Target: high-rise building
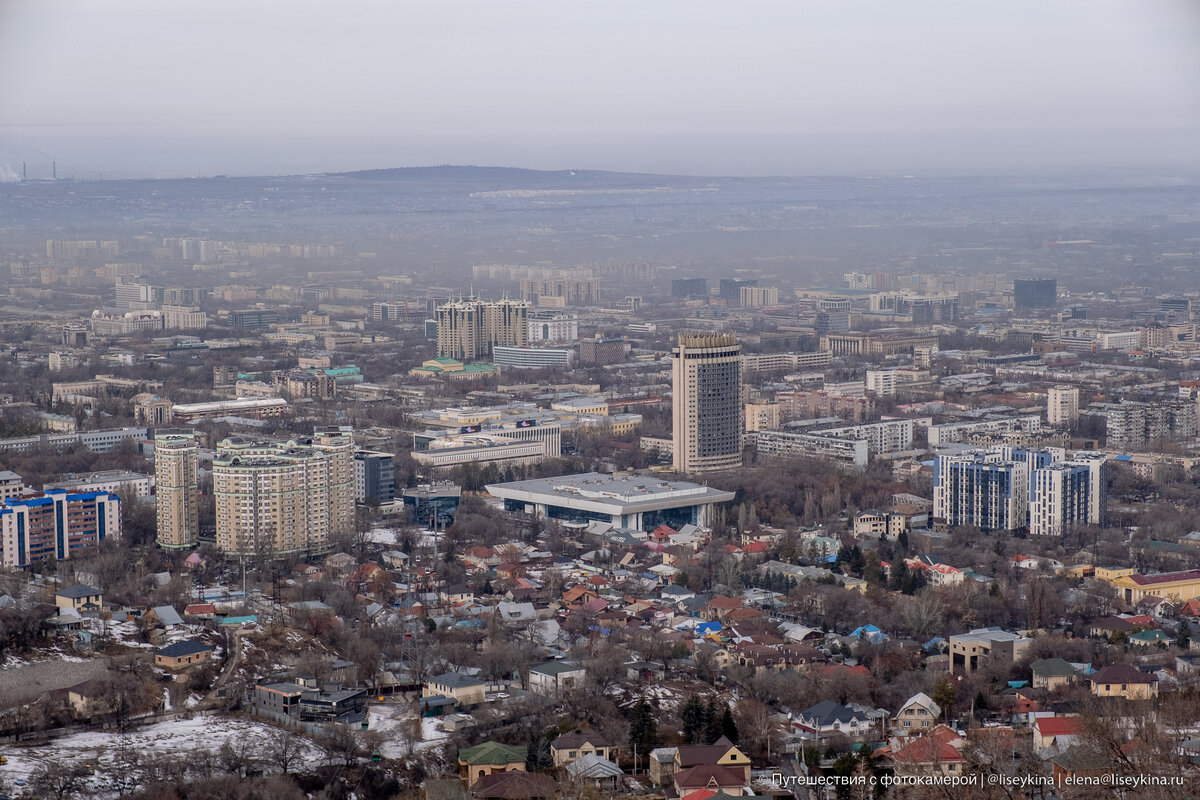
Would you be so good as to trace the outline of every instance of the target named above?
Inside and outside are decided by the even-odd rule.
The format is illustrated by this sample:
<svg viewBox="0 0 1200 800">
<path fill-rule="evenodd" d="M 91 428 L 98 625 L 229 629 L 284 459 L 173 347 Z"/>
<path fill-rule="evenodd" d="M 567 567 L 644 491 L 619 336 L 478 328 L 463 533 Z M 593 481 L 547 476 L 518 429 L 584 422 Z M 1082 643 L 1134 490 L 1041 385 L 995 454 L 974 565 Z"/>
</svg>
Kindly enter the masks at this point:
<svg viewBox="0 0 1200 800">
<path fill-rule="evenodd" d="M 199 532 L 198 511 L 199 492 L 198 485 L 198 471 L 199 449 L 194 431 L 164 431 L 155 435 L 155 470 L 157 529 L 157 541 L 160 546 L 168 548 L 185 548 L 197 545 Z"/>
<path fill-rule="evenodd" d="M 1061 426 L 1067 426 L 1072 424 L 1078 419 L 1079 411 L 1079 388 L 1069 386 L 1057 386 L 1048 389 L 1047 410 L 1047 420 L 1050 425 Z"/>
<path fill-rule="evenodd" d="M 708 295 L 707 282 L 705 278 L 685 278 L 683 279 L 672 279 L 671 284 L 671 297 L 679 299 L 686 299 L 696 297 L 704 297 Z"/>
<path fill-rule="evenodd" d="M 105 538 L 121 536 L 120 498 L 109 492 L 71 492 L 65 489 L 47 489 L 44 493 L 7 499 L 0 509 L 0 564 L 9 567 L 20 567 L 50 560 L 60 561 L 92 554 Z"/>
<path fill-rule="evenodd" d="M 1057 279 L 1015 279 L 1013 291 L 1014 305 L 1018 310 L 1055 307 L 1057 295 Z"/>
<path fill-rule="evenodd" d="M 865 386 L 867 392 L 872 393 L 877 397 L 890 397 L 896 395 L 896 369 L 882 369 L 876 370 L 870 369 L 866 371 Z"/>
<path fill-rule="evenodd" d="M 213 483 L 216 506 L 216 546 L 227 555 L 276 555 L 327 550 L 333 537 L 351 532 L 354 522 L 355 471 L 351 436 L 338 429 L 318 429 L 311 439 L 266 444 L 233 437 L 220 442 L 213 463 Z"/>
<path fill-rule="evenodd" d="M 1134 450 L 1141 449 L 1154 442 L 1184 439 L 1195 436 L 1197 431 L 1197 414 L 1196 405 L 1187 399 L 1160 399 L 1154 403 L 1136 402 L 1102 405 L 1106 420 L 1106 439 L 1109 447 Z"/>
<path fill-rule="evenodd" d="M 740 290 L 740 305 L 744 308 L 758 308 L 778 305 L 780 294 L 778 287 L 742 286 Z"/>
<path fill-rule="evenodd" d="M 735 304 L 739 302 L 741 297 L 741 289 L 744 287 L 758 287 L 758 279 L 737 279 L 725 278 L 720 280 L 718 293 L 719 297 L 723 299 L 729 304 Z"/>
<path fill-rule="evenodd" d="M 681 334 L 672 354 L 673 394 L 673 464 L 676 471 L 689 473 L 735 469 L 742 465 L 740 399 L 741 347 L 733 334 Z"/>
<path fill-rule="evenodd" d="M 392 453 L 369 451 L 359 451 L 354 454 L 356 499 L 360 502 L 391 503 L 395 498 L 394 457 Z"/>
<path fill-rule="evenodd" d="M 576 270 L 554 270 L 540 271 L 535 275 L 520 279 L 521 299 L 538 305 L 551 305 L 542 301 L 551 298 L 562 300 L 561 305 L 599 305 L 599 282 L 591 269 L 578 269 Z"/>
<path fill-rule="evenodd" d="M 1087 524 L 1105 525 L 1106 485 L 1105 458 L 1101 453 L 1094 458 L 1082 458 L 1055 463 L 1035 470 L 1031 478 L 1028 521 L 1030 536 L 1061 536 L 1073 528 Z"/>
<path fill-rule="evenodd" d="M 745 408 L 745 431 L 754 432 L 762 430 L 772 430 L 780 428 L 781 408 L 779 403 L 746 403 Z"/>
<path fill-rule="evenodd" d="M 531 313 L 528 320 L 529 342 L 547 342 L 574 341 L 578 339 L 578 316 L 571 314 L 554 311 L 536 311 Z"/>
<path fill-rule="evenodd" d="M 528 320 L 529 306 L 525 301 L 506 299 L 495 301 L 487 301 L 472 298 L 445 303 L 437 308 L 437 328 L 438 356 L 464 360 L 473 360 L 489 354 L 495 345 L 526 346 L 529 342 Z"/>
<path fill-rule="evenodd" d="M 1029 470 L 1025 462 L 1002 460 L 998 454 L 971 452 L 958 455 L 938 457 L 934 465 L 933 516 L 938 523 L 948 526 L 972 525 L 985 530 L 1014 530 L 1025 527 L 1027 522 L 1029 489 Z"/>
</svg>

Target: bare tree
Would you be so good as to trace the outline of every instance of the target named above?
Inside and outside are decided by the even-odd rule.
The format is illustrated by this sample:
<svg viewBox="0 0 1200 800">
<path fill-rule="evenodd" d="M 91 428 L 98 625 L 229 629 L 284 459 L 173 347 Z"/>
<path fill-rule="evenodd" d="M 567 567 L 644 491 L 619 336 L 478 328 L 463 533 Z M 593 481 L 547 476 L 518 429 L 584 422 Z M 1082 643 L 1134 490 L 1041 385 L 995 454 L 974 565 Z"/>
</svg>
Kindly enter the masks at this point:
<svg viewBox="0 0 1200 800">
<path fill-rule="evenodd" d="M 272 731 L 267 738 L 265 753 L 266 759 L 279 768 L 284 775 L 288 774 L 293 766 L 302 759 L 305 749 L 305 742 L 296 732 L 283 728 Z"/>
</svg>

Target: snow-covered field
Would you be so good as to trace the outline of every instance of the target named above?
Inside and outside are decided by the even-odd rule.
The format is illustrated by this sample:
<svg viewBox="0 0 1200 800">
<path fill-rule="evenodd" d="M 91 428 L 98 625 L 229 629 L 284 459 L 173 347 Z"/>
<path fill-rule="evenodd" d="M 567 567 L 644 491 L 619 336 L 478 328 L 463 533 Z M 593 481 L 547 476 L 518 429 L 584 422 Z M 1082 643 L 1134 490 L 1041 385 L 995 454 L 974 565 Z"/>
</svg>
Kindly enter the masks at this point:
<svg viewBox="0 0 1200 800">
<path fill-rule="evenodd" d="M 217 716 L 197 716 L 191 719 L 180 719 L 160 722 L 137 730 L 130 735 L 130 747 L 142 757 L 163 757 L 190 760 L 198 749 L 216 750 L 227 741 L 259 741 L 263 745 L 253 748 L 260 756 L 266 749 L 267 736 L 278 729 L 258 722 Z M 0 746 L 0 754 L 7 756 L 8 764 L 0 767 L 0 773 L 11 787 L 17 779 L 28 779 L 40 767 L 47 764 L 91 764 L 96 770 L 95 782 L 102 787 L 105 773 L 113 768 L 113 761 L 118 745 L 119 735 L 113 732 L 87 731 L 60 738 L 43 745 L 32 747 Z M 306 741 L 303 763 L 317 765 L 324 756 L 318 748 Z"/>
<path fill-rule="evenodd" d="M 435 718 L 421 718 L 421 740 L 409 743 L 416 720 L 411 710 L 404 706 L 377 704 L 371 706 L 369 712 L 369 730 L 375 731 L 383 735 L 384 741 L 380 748 L 381 754 L 387 758 L 403 758 L 411 753 L 437 746 L 450 736 L 442 729 L 440 720 Z"/>
</svg>

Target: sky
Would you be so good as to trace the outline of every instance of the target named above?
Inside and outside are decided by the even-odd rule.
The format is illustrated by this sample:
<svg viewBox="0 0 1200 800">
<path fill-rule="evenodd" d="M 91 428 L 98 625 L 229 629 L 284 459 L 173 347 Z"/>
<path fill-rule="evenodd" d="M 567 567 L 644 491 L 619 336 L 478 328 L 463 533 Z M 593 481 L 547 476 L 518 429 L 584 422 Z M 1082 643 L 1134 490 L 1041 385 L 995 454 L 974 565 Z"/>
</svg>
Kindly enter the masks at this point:
<svg viewBox="0 0 1200 800">
<path fill-rule="evenodd" d="M 1173 176 L 1200 171 L 1200 2 L 1185 0 L 393 0 L 0 0 L 0 180 L 16 178 L 24 161 L 31 177 L 48 175 L 54 161 L 62 178 L 289 174 L 440 164 L 589 169 L 706 175 L 1025 174 L 1128 172 Z"/>
</svg>

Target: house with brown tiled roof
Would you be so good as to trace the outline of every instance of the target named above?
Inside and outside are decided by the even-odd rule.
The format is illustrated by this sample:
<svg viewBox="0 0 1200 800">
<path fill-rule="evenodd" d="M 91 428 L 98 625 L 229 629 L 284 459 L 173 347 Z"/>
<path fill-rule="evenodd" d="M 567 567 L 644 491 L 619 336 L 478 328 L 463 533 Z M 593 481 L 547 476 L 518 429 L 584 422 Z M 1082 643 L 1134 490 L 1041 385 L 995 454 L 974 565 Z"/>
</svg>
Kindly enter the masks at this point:
<svg viewBox="0 0 1200 800">
<path fill-rule="evenodd" d="M 724 736 L 710 745 L 682 745 L 677 748 L 675 754 L 675 773 L 699 766 L 718 766 L 732 771 L 742 783 L 748 782 L 750 774 L 750 758 Z M 705 788 L 700 785 L 690 786 L 690 789 Z"/>
<path fill-rule="evenodd" d="M 569 609 L 578 609 L 587 603 L 593 600 L 599 599 L 598 593 L 593 590 L 583 586 L 573 586 L 563 592 L 562 597 L 563 604 Z"/>
<path fill-rule="evenodd" d="M 550 743 L 550 747 L 555 767 L 561 767 L 573 762 L 589 754 L 597 755 L 602 758 L 611 760 L 615 757 L 616 747 L 609 743 L 605 737 L 589 729 L 577 729 L 572 732 L 560 735 Z"/>
<path fill-rule="evenodd" d="M 723 596 L 717 596 L 707 602 L 704 609 L 701 614 L 704 619 L 711 620 L 719 620 L 723 622 L 726 618 L 729 612 L 744 608 L 744 604 L 740 599 Z"/>
<path fill-rule="evenodd" d="M 1145 700 L 1158 696 L 1158 679 L 1156 675 L 1142 672 L 1136 668 L 1127 664 L 1114 664 L 1091 673 L 1088 678 L 1092 694 L 1101 697 L 1122 697 L 1128 700 Z"/>
<path fill-rule="evenodd" d="M 673 784 L 676 792 L 681 797 L 698 790 L 704 789 L 716 792 L 721 791 L 733 796 L 743 795 L 743 788 L 747 782 L 739 772 L 719 765 L 698 765 L 676 772 L 673 777 Z"/>
</svg>

